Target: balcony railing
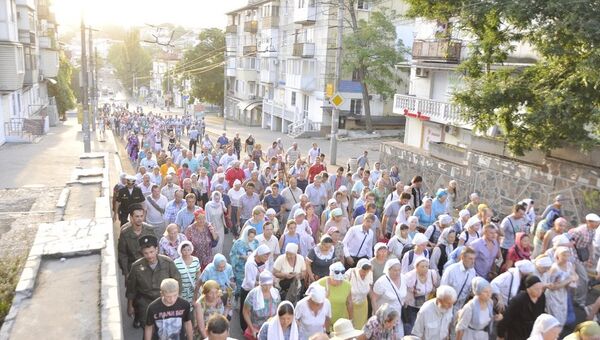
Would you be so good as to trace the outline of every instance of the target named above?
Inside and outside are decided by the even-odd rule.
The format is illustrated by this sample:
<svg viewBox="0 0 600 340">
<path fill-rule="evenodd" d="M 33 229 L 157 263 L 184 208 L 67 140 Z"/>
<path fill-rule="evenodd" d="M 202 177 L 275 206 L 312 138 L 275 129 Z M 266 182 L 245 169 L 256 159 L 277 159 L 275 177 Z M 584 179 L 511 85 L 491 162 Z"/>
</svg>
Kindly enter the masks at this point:
<svg viewBox="0 0 600 340">
<path fill-rule="evenodd" d="M 255 45 L 248 45 L 243 47 L 243 55 L 246 56 L 255 56 L 257 52 L 257 46 Z"/>
<path fill-rule="evenodd" d="M 236 34 L 237 32 L 237 25 L 229 25 L 227 26 L 226 27 L 226 33 L 231 33 Z"/>
<path fill-rule="evenodd" d="M 258 27 L 258 21 L 254 20 L 250 21 L 248 21 L 244 22 L 244 32 L 253 33 L 257 33 Z"/>
<path fill-rule="evenodd" d="M 268 16 L 262 18 L 262 24 L 264 29 L 276 28 L 279 27 L 279 16 Z"/>
<path fill-rule="evenodd" d="M 407 95 L 396 94 L 394 98 L 394 105 L 393 112 L 397 114 L 402 114 L 410 117 L 414 117 L 423 120 L 428 120 L 442 124 L 458 126 L 469 129 L 473 128 L 471 124 L 463 120 L 460 114 L 460 109 L 458 106 L 451 103 L 416 97 Z"/>
<path fill-rule="evenodd" d="M 315 44 L 313 43 L 294 43 L 293 47 L 293 51 L 292 55 L 296 57 L 309 58 L 315 57 L 314 56 L 315 50 Z"/>
<path fill-rule="evenodd" d="M 434 40 L 415 40 L 413 43 L 412 55 L 413 59 L 417 60 L 441 62 L 456 63 L 460 62 L 462 43 L 463 42 L 459 40 L 438 39 Z"/>
</svg>

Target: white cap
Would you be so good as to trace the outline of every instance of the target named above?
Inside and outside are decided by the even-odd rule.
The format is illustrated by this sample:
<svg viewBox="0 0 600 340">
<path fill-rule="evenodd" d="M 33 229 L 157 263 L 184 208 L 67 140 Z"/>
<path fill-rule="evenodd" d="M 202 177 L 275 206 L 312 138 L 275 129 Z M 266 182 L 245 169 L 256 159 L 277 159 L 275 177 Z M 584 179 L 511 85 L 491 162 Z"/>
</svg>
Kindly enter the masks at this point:
<svg viewBox="0 0 600 340">
<path fill-rule="evenodd" d="M 557 247 L 563 245 L 568 245 L 570 244 L 570 240 L 569 237 L 564 234 L 563 234 L 555 236 L 552 240 L 552 243 L 553 247 Z"/>
<path fill-rule="evenodd" d="M 270 208 L 266 210 L 265 214 L 268 215 L 276 215 L 276 211 L 272 208 Z"/>
<path fill-rule="evenodd" d="M 297 254 L 298 250 L 298 244 L 290 242 L 286 245 L 285 250 L 286 253 L 290 253 Z"/>
<path fill-rule="evenodd" d="M 302 209 L 297 209 L 294 213 L 294 218 L 295 218 L 301 215 L 306 215 L 306 212 Z"/>
<path fill-rule="evenodd" d="M 529 260 L 521 260 L 516 262 L 515 261 L 515 266 L 521 273 L 525 274 L 529 274 L 534 272 L 535 271 L 535 267 L 531 261 Z"/>
<path fill-rule="evenodd" d="M 452 223 L 452 217 L 450 215 L 446 214 L 443 214 L 438 217 L 438 219 L 439 223 L 444 224 L 444 225 Z"/>
<path fill-rule="evenodd" d="M 587 220 L 585 221 L 596 222 L 600 222 L 600 216 L 594 213 L 589 213 L 591 214 L 587 214 L 585 218 Z"/>
<path fill-rule="evenodd" d="M 553 263 L 553 261 L 547 256 L 542 256 L 544 257 L 540 257 L 535 260 L 535 265 L 539 266 L 540 267 L 551 267 Z"/>
<path fill-rule="evenodd" d="M 269 254 L 271 252 L 269 247 L 267 245 L 263 244 L 256 249 L 256 254 L 260 256 L 261 255 Z"/>
<path fill-rule="evenodd" d="M 428 238 L 422 233 L 418 233 L 413 237 L 412 242 L 414 245 L 425 244 L 429 243 L 428 242 Z"/>
</svg>

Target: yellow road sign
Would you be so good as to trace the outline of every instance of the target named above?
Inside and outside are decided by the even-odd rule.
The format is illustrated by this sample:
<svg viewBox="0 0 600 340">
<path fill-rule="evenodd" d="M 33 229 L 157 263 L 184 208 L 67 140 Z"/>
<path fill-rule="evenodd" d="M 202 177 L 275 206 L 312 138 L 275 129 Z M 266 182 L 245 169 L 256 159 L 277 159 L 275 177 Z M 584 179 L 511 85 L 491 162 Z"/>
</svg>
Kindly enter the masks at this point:
<svg viewBox="0 0 600 340">
<path fill-rule="evenodd" d="M 339 107 L 343 104 L 344 100 L 344 98 L 338 93 L 336 93 L 330 100 L 330 101 L 335 107 L 339 109 Z"/>
</svg>

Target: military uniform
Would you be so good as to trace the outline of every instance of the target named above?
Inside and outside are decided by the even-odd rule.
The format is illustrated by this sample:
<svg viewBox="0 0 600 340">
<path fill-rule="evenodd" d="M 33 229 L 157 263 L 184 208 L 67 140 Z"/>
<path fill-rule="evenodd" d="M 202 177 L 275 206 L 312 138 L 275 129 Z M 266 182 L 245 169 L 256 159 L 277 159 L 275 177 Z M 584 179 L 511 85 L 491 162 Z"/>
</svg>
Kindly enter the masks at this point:
<svg viewBox="0 0 600 340">
<path fill-rule="evenodd" d="M 128 222 L 129 210 L 131 204 L 144 202 L 145 198 L 140 188 L 136 187 L 133 188 L 130 195 L 129 188 L 125 187 L 118 190 L 117 201 L 120 203 L 118 212 L 121 225 L 123 225 Z"/>
<path fill-rule="evenodd" d="M 149 235 L 154 235 L 154 228 L 150 225 L 146 223 L 142 223 L 142 229 L 139 235 L 136 234 L 133 229 L 130 222 L 123 225 L 118 241 L 118 260 L 119 266 L 125 276 L 130 272 L 131 266 L 134 262 L 142 257 L 140 250 L 140 246 L 138 241 L 141 237 Z"/>
<path fill-rule="evenodd" d="M 168 256 L 158 255 L 158 262 L 153 270 L 145 258 L 141 258 L 134 262 L 127 278 L 126 298 L 134 301 L 135 315 L 135 320 L 138 320 L 142 325 L 146 325 L 146 311 L 149 304 L 153 301 L 160 297 L 160 285 L 163 280 L 167 278 L 171 278 L 176 279 L 179 283 L 181 292 L 181 281 L 180 274 L 174 263 Z"/>
</svg>

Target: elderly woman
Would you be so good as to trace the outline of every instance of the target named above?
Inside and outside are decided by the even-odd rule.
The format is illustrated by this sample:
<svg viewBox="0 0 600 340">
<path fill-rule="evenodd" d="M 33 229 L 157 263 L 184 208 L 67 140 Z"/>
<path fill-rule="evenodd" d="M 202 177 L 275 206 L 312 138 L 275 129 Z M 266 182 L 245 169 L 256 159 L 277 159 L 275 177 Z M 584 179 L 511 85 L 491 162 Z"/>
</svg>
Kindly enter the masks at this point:
<svg viewBox="0 0 600 340">
<path fill-rule="evenodd" d="M 420 257 L 415 260 L 415 268 L 407 273 L 405 277 L 405 282 L 407 289 L 406 303 L 404 311 L 407 315 L 404 315 L 404 330 L 405 334 L 410 334 L 417 317 L 417 314 L 424 303 L 428 300 L 429 296 L 440 285 L 440 278 L 437 269 L 429 269 L 430 265 L 429 260 L 425 257 Z"/>
<path fill-rule="evenodd" d="M 412 208 L 410 205 L 406 204 L 402 206 L 401 206 L 396 219 L 396 223 L 393 231 L 395 234 L 395 230 L 399 225 L 406 224 L 408 225 L 408 219 L 412 214 Z"/>
<path fill-rule="evenodd" d="M 555 263 L 551 267 L 548 273 L 548 278 L 549 282 L 546 286 L 546 311 L 556 317 L 560 324 L 564 326 L 566 324 L 569 306 L 568 288 L 576 285 L 578 281 L 578 277 L 575 271 L 573 264 L 569 261 L 571 256 L 571 249 L 560 245 L 554 252 Z"/>
<path fill-rule="evenodd" d="M 234 242 L 229 255 L 234 274 L 236 287 L 235 288 L 235 296 L 239 295 L 241 285 L 244 278 L 245 268 L 245 264 L 248 257 L 258 246 L 259 242 L 255 239 L 257 230 L 250 226 L 247 226 L 242 230 L 240 238 Z"/>
<path fill-rule="evenodd" d="M 240 199 L 246 194 L 245 190 L 242 186 L 241 180 L 237 179 L 234 182 L 233 188 L 229 189 L 228 194 L 231 200 L 231 210 L 228 215 L 231 217 L 233 235 L 237 237 L 239 234 L 240 222 L 238 219 L 238 210 L 241 206 L 240 203 Z"/>
<path fill-rule="evenodd" d="M 534 272 L 535 271 L 535 267 L 531 261 L 527 260 L 522 260 L 515 263 L 515 267 L 499 275 L 491 281 L 491 285 L 494 292 L 498 298 L 498 305 L 501 311 L 507 306 L 511 299 L 517 295 L 526 276 Z"/>
<path fill-rule="evenodd" d="M 396 329 L 398 326 L 398 321 L 400 318 L 400 313 L 388 304 L 384 303 L 379 308 L 373 316 L 368 320 L 363 329 L 364 333 L 364 339 L 369 340 L 392 340 L 399 339 L 396 334 L 398 333 Z"/>
<path fill-rule="evenodd" d="M 413 237 L 412 242 L 414 248 L 405 252 L 401 259 L 402 267 L 402 273 L 406 273 L 414 268 L 415 263 L 415 259 L 419 257 L 429 257 L 430 251 L 426 248 L 429 242 L 427 237 L 423 233 L 418 233 Z"/>
<path fill-rule="evenodd" d="M 492 293 L 492 289 L 489 283 L 484 278 L 476 277 L 471 282 L 472 292 L 475 296 L 459 311 L 456 327 L 456 340 L 488 340 L 493 329 L 493 322 L 501 319 L 501 314 L 494 316 L 493 303 L 491 299 Z"/>
<path fill-rule="evenodd" d="M 273 276 L 268 270 L 264 270 L 259 276 L 259 285 L 252 289 L 248 294 L 243 305 L 243 316 L 248 326 L 244 331 L 244 336 L 247 338 L 255 338 L 264 323 L 276 314 L 277 308 L 281 300 L 277 289 L 273 288 Z"/>
<path fill-rule="evenodd" d="M 436 269 L 441 277 L 443 269 L 447 261 L 449 256 L 454 249 L 454 242 L 456 238 L 456 233 L 453 228 L 447 227 L 442 232 L 439 238 L 437 244 L 433 249 L 431 255 L 430 261 L 430 265 L 431 269 Z"/>
<path fill-rule="evenodd" d="M 223 249 L 223 245 L 225 236 L 225 226 L 226 228 L 225 216 L 226 210 L 225 205 L 222 199 L 222 194 L 218 191 L 214 191 L 211 195 L 211 200 L 205 204 L 206 219 L 208 223 L 213 226 L 218 236 L 218 240 L 217 244 L 214 248 L 214 253 L 222 253 Z"/>
<path fill-rule="evenodd" d="M 595 321 L 586 321 L 581 323 L 576 326 L 573 333 L 564 338 L 564 340 L 594 340 L 600 338 L 600 325 Z"/>
<path fill-rule="evenodd" d="M 395 227 L 395 235 L 389 240 L 388 245 L 388 249 L 391 254 L 398 258 L 401 258 L 402 252 L 405 246 L 412 244 L 412 239 L 409 234 L 409 228 L 407 224 L 401 224 Z"/>
<path fill-rule="evenodd" d="M 304 336 L 298 326 L 294 316 L 295 310 L 293 304 L 288 301 L 282 301 L 278 306 L 276 315 L 267 322 L 265 322 L 261 328 L 258 336 L 258 340 L 268 340 L 272 339 L 289 340 L 298 340 L 305 337 Z"/>
<path fill-rule="evenodd" d="M 186 236 L 182 233 L 179 232 L 179 228 L 177 224 L 172 223 L 167 226 L 164 235 L 159 242 L 159 253 L 163 255 L 167 256 L 174 260 L 180 256 L 178 252 L 179 245 L 184 241 L 188 241 L 187 240 Z"/>
<path fill-rule="evenodd" d="M 401 278 L 401 265 L 398 259 L 393 258 L 387 261 L 384 270 L 384 275 L 377 279 L 373 287 L 372 302 L 374 311 L 375 310 L 388 303 L 390 309 L 391 308 L 397 311 L 399 316 L 396 320 L 395 333 L 397 338 L 401 338 L 404 334 L 403 324 L 401 318 L 402 305 L 404 304 L 407 293 L 407 290 L 405 280 Z"/>
<path fill-rule="evenodd" d="M 426 227 L 433 224 L 437 219 L 437 217 L 434 212 L 432 208 L 432 202 L 433 200 L 429 197 L 424 197 L 422 201 L 423 203 L 422 205 L 416 208 L 414 212 L 414 216 L 418 217 L 419 222 L 418 222 L 420 226 Z"/>
<path fill-rule="evenodd" d="M 377 242 L 374 247 L 374 257 L 370 261 L 372 266 L 373 278 L 373 282 L 376 282 L 384 273 L 384 269 L 386 264 L 389 257 L 389 250 L 387 245 L 382 242 Z"/>
<path fill-rule="evenodd" d="M 290 242 L 286 247 L 284 256 L 279 256 L 275 261 L 273 265 L 273 275 L 279 280 L 280 293 L 283 298 L 295 302 L 299 292 L 299 289 L 301 285 L 301 280 L 306 276 L 306 267 L 304 259 L 301 255 L 298 254 L 298 245 Z M 288 290 L 293 287 L 297 292 L 292 292 L 293 298 L 288 298 Z M 292 284 L 296 281 L 295 285 Z"/>
<path fill-rule="evenodd" d="M 345 278 L 351 285 L 351 290 L 353 305 L 354 316 L 352 320 L 353 324 L 356 329 L 362 329 L 368 318 L 368 298 L 372 288 L 373 282 L 373 276 L 371 263 L 367 259 L 363 258 L 358 261 L 356 267 L 348 270 L 345 274 Z"/>
<path fill-rule="evenodd" d="M 464 227 L 464 231 L 459 235 L 459 245 L 464 246 L 468 246 L 480 238 L 482 235 L 480 231 L 482 225 L 480 221 L 477 216 L 469 218 Z"/>
<path fill-rule="evenodd" d="M 207 338 L 206 328 L 206 324 L 211 316 L 215 314 L 221 315 L 225 315 L 225 307 L 221 298 L 222 290 L 221 292 L 219 283 L 213 280 L 207 280 L 202 286 L 202 294 L 194 305 L 194 311 L 196 324 L 203 338 Z"/>
<path fill-rule="evenodd" d="M 503 314 L 503 319 L 498 323 L 497 332 L 498 337 L 508 339 L 525 339 L 530 335 L 537 317 L 544 313 L 546 305 L 544 294 L 544 285 L 537 276 L 529 275 L 524 281 L 525 291 L 521 291 L 511 300 Z"/>
<path fill-rule="evenodd" d="M 533 328 L 529 337 L 528 340 L 557 340 L 562 330 L 561 326 L 554 316 L 544 313 L 537 317 L 533 326 Z"/>
<path fill-rule="evenodd" d="M 234 290 L 236 286 L 232 267 L 227 261 L 224 255 L 217 253 L 215 255 L 212 263 L 208 265 L 200 275 L 198 284 L 196 285 L 198 290 L 201 284 L 211 280 L 217 281 L 221 290 L 224 302 L 230 308 L 233 302 Z"/>
<path fill-rule="evenodd" d="M 378 179 L 376 183 L 374 190 L 373 188 L 373 193 L 375 193 L 375 197 L 376 213 L 377 215 L 381 215 L 382 210 L 383 212 L 384 203 L 386 198 L 389 194 L 391 190 L 387 187 L 386 187 L 385 183 L 382 179 Z"/>
<path fill-rule="evenodd" d="M 194 255 L 200 260 L 201 268 L 205 268 L 213 259 L 212 246 L 213 248 L 213 242 L 218 240 L 219 236 L 216 232 L 213 226 L 207 223 L 204 210 L 200 208 L 194 212 L 194 221 L 190 226 L 186 228 L 185 233 L 186 238 L 193 244 L 194 248 L 193 256 Z"/>
<path fill-rule="evenodd" d="M 306 259 L 306 267 L 308 275 L 308 282 L 314 282 L 328 275 L 330 266 L 337 260 L 334 253 L 334 241 L 332 236 L 326 234 L 321 237 L 320 243 L 318 244 L 310 250 Z"/>
<path fill-rule="evenodd" d="M 297 303 L 295 311 L 295 315 L 300 331 L 305 337 L 300 339 L 305 340 L 308 335 L 326 332 L 331 323 L 331 305 L 329 301 L 326 297 L 326 292 L 325 288 L 316 283 L 312 283 L 306 291 L 306 296 Z"/>
<path fill-rule="evenodd" d="M 192 255 L 194 247 L 191 241 L 184 241 L 179 245 L 178 252 L 181 256 L 173 261 L 181 276 L 181 287 L 180 296 L 191 304 L 195 301 L 197 297 L 194 293 L 196 280 L 200 273 L 200 262 L 198 258 Z"/>
<path fill-rule="evenodd" d="M 329 276 L 324 277 L 316 282 L 325 288 L 329 302 L 330 301 L 332 309 L 332 315 L 331 322 L 334 324 L 339 318 L 352 319 L 353 317 L 353 307 L 351 289 L 351 284 L 344 279 L 345 267 L 341 262 L 334 262 L 329 269 Z"/>
<path fill-rule="evenodd" d="M 346 234 L 347 231 L 350 227 L 350 223 L 347 217 L 343 215 L 343 212 L 341 208 L 336 208 L 331 211 L 329 220 L 325 223 L 324 230 L 329 230 L 329 228 L 334 227 L 339 231 L 342 236 Z"/>
<path fill-rule="evenodd" d="M 297 232 L 297 225 L 295 220 L 287 220 L 286 227 L 283 232 L 281 237 L 279 239 L 279 245 L 283 255 L 283 253 L 288 244 L 292 243 L 300 246 L 300 236 Z"/>
</svg>

